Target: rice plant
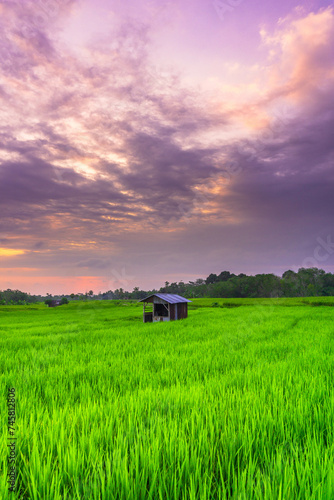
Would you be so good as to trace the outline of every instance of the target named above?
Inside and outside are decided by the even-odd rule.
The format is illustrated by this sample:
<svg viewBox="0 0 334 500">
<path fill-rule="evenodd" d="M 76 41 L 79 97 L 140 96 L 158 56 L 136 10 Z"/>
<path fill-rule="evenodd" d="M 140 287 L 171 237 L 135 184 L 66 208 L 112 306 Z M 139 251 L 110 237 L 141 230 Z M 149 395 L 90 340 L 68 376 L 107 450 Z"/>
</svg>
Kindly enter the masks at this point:
<svg viewBox="0 0 334 500">
<path fill-rule="evenodd" d="M 142 310 L 139 304 L 106 302 L 74 303 L 51 310 L 41 305 L 0 307 L 1 425 L 0 455 L 1 459 L 0 489 L 2 499 L 127 499 L 246 499 L 334 499 L 334 394 L 332 390 L 334 370 L 333 298 L 313 299 L 195 299 L 190 308 L 188 319 L 169 323 L 142 324 Z M 8 441 L 6 395 L 9 386 L 16 389 L 16 441 L 17 493 L 8 492 L 7 473 Z"/>
</svg>

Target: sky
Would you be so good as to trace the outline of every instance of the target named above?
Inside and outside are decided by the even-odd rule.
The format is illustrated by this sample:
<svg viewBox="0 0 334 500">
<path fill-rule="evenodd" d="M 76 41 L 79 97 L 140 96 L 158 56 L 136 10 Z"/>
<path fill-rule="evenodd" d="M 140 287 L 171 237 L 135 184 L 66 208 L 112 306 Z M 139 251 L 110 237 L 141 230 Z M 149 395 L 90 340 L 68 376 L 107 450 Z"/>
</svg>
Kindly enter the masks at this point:
<svg viewBox="0 0 334 500">
<path fill-rule="evenodd" d="M 303 267 L 318 267 L 334 273 L 334 4 L 318 0 L 263 0 L 0 0 L 0 289 L 18 289 L 35 294 L 54 294 L 139 288 L 146 289 L 159 288 L 166 281 L 189 281 L 226 270 L 236 274 L 281 273 Z"/>
</svg>

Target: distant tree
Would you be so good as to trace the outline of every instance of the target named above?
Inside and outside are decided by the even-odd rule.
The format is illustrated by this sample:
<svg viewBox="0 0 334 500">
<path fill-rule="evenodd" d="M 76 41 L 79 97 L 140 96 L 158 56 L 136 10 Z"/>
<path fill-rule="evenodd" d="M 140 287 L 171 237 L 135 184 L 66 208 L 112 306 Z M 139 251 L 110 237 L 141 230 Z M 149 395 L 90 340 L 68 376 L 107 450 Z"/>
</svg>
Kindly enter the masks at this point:
<svg viewBox="0 0 334 500">
<path fill-rule="evenodd" d="M 215 283 L 218 281 L 218 276 L 215 274 L 211 273 L 206 279 L 206 281 L 205 279 L 206 284 L 210 284 Z"/>
<path fill-rule="evenodd" d="M 205 284 L 205 280 L 201 278 L 197 279 L 196 278 L 195 285 L 198 286 Z"/>
<path fill-rule="evenodd" d="M 296 277 L 296 273 L 295 272 L 291 270 L 288 270 L 284 272 L 282 276 L 283 279 L 294 279 Z"/>
<path fill-rule="evenodd" d="M 177 293 L 181 295 L 184 295 L 186 291 L 186 286 L 184 282 L 182 281 L 180 281 L 177 286 Z"/>
<path fill-rule="evenodd" d="M 236 296 L 237 293 L 236 284 L 230 281 L 221 281 L 212 285 L 212 289 L 210 291 L 209 295 L 214 298 L 220 297 L 223 298 L 231 298 Z"/>
<path fill-rule="evenodd" d="M 234 276 L 229 272 L 227 271 L 225 271 L 221 272 L 218 276 L 218 281 L 227 281 L 232 277 Z"/>
<path fill-rule="evenodd" d="M 88 293 L 88 294 L 91 298 L 94 294 L 93 290 L 90 290 Z"/>
<path fill-rule="evenodd" d="M 165 281 L 165 283 L 163 287 L 160 287 L 159 292 L 163 293 L 167 293 L 171 291 L 169 289 L 170 283 L 167 281 Z"/>
<path fill-rule="evenodd" d="M 69 303 L 68 299 L 65 297 L 64 296 L 61 300 L 60 304 L 63 305 L 65 305 Z"/>
<path fill-rule="evenodd" d="M 284 296 L 289 297 L 294 297 L 299 295 L 298 278 L 297 274 L 293 271 L 291 270 L 287 270 L 289 271 L 284 272 L 282 276 L 281 282 L 282 292 Z"/>
<path fill-rule="evenodd" d="M 273 274 L 258 274 L 255 276 L 255 280 L 254 284 L 255 288 L 254 292 L 256 297 L 277 297 L 282 295 L 281 288 L 281 282 L 279 278 Z"/>
<path fill-rule="evenodd" d="M 111 290 L 108 291 L 103 293 L 102 296 L 102 300 L 109 300 L 114 298 L 114 292 Z"/>
<path fill-rule="evenodd" d="M 323 280 L 323 285 L 322 294 L 326 296 L 334 296 L 334 275 L 330 273 L 328 273 L 324 275 Z"/>
<path fill-rule="evenodd" d="M 134 286 L 133 291 L 131 294 L 131 298 L 136 299 L 140 299 L 141 297 L 141 293 L 139 287 L 135 287 Z"/>
<path fill-rule="evenodd" d="M 119 288 L 114 291 L 114 298 L 117 299 L 122 299 L 122 301 L 125 297 L 125 293 L 123 289 L 124 288 Z"/>
<path fill-rule="evenodd" d="M 174 294 L 178 294 L 179 292 L 179 288 L 177 282 L 172 282 L 169 287 L 168 290 L 168 292 Z"/>
<path fill-rule="evenodd" d="M 297 273 L 299 289 L 300 296 L 308 296 L 311 292 L 313 296 L 321 295 L 322 288 L 323 288 L 325 272 L 323 270 L 316 268 L 300 268 Z M 314 285 L 310 288 L 309 285 Z"/>
</svg>

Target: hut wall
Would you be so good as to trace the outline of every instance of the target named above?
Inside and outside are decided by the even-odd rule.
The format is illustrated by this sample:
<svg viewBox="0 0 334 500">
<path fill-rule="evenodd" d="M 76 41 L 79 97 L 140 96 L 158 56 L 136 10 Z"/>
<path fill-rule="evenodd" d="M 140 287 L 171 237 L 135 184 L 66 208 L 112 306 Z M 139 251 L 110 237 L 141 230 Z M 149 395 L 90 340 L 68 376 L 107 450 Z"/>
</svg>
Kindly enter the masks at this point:
<svg viewBox="0 0 334 500">
<path fill-rule="evenodd" d="M 175 320 L 176 306 L 175 304 L 169 304 L 170 316 L 170 320 Z"/>
<path fill-rule="evenodd" d="M 187 318 L 187 303 L 178 303 L 177 306 L 177 319 L 183 319 Z"/>
</svg>

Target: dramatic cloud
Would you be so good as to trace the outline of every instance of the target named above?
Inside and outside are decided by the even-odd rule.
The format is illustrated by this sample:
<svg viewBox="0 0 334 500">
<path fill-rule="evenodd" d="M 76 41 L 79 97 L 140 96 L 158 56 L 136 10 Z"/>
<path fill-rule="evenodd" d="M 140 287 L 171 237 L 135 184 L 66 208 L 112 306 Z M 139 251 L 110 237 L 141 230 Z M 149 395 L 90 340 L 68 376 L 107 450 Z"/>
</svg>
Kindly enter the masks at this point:
<svg viewBox="0 0 334 500">
<path fill-rule="evenodd" d="M 0 1 L 0 93 L 1 109 L 0 146 L 1 274 L 4 288 L 14 280 L 17 287 L 24 272 L 31 268 L 31 289 L 44 291 L 47 276 L 59 277 L 59 286 L 71 288 L 81 276 L 91 277 L 95 286 L 111 288 L 122 280 L 130 286 L 157 286 L 171 276 L 175 279 L 192 278 L 225 268 L 237 272 L 281 271 L 288 267 L 301 266 L 312 250 L 317 235 L 330 229 L 333 206 L 332 188 L 333 184 L 334 13 L 331 7 L 323 7 L 311 13 L 299 8 L 258 28 L 259 59 L 255 64 L 237 60 L 232 65 L 222 61 L 216 76 L 200 75 L 192 85 L 181 66 L 162 60 L 157 65 L 157 55 L 169 49 L 161 46 L 177 23 L 170 15 L 179 11 L 174 2 L 163 14 L 151 4 L 150 10 L 144 1 L 136 3 L 137 17 L 129 18 L 125 7 L 118 3 L 108 10 L 104 2 L 96 4 L 97 12 L 108 12 L 106 21 L 83 41 L 68 43 L 79 21 L 84 22 L 92 3 L 56 1 L 43 2 Z M 164 39 L 154 23 L 162 27 L 162 18 L 166 20 Z M 139 7 L 152 14 L 142 20 Z M 214 31 L 221 21 L 209 18 Z M 195 8 L 200 11 L 205 5 L 198 1 Z M 86 279 L 79 286 L 92 286 Z M 124 270 L 131 278 L 120 278 Z M 29 276 L 20 283 L 29 284 Z"/>
</svg>

